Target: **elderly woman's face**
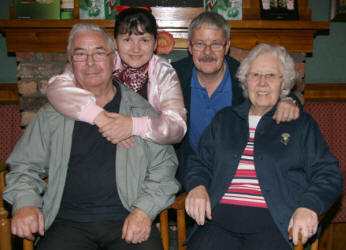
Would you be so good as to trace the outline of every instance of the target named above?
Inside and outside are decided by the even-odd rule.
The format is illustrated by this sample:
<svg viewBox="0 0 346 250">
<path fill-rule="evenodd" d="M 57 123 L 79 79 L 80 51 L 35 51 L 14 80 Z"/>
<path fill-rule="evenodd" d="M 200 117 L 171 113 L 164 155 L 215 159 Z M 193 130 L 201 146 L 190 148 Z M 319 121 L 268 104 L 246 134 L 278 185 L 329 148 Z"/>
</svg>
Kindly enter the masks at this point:
<svg viewBox="0 0 346 250">
<path fill-rule="evenodd" d="M 281 92 L 282 84 L 282 76 L 280 70 L 280 62 L 278 58 L 270 54 L 262 54 L 257 57 L 250 66 L 249 71 L 247 77 L 247 85 L 249 98 L 252 104 L 254 110 L 256 110 L 256 115 L 262 115 L 269 111 L 276 103 L 279 98 Z"/>
</svg>

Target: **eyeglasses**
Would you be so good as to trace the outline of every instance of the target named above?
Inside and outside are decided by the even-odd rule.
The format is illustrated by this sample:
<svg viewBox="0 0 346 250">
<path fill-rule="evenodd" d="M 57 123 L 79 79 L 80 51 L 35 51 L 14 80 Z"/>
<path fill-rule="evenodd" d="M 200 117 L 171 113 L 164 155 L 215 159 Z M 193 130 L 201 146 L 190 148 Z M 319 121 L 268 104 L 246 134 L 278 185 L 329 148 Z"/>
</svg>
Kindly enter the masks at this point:
<svg viewBox="0 0 346 250">
<path fill-rule="evenodd" d="M 273 82 L 283 77 L 282 76 L 282 75 L 277 74 L 273 73 L 269 73 L 263 74 L 256 72 L 250 72 L 247 74 L 248 80 L 255 82 L 259 82 L 262 77 L 264 77 L 265 81 L 268 82 Z"/>
<path fill-rule="evenodd" d="M 94 61 L 105 61 L 108 56 L 114 52 L 112 51 L 108 53 L 101 51 L 97 51 L 99 52 L 93 52 L 95 53 L 88 54 L 84 52 L 77 52 L 73 54 L 72 54 L 71 58 L 72 56 L 73 61 L 78 62 L 82 62 L 87 61 L 89 55 L 90 56 L 91 56 Z"/>
<path fill-rule="evenodd" d="M 206 47 L 211 47 L 209 48 L 213 51 L 220 51 L 225 47 L 226 43 L 223 43 L 215 42 L 208 45 L 206 43 L 202 42 L 198 42 L 194 43 L 191 43 L 193 49 L 197 51 L 202 51 L 206 49 Z"/>
</svg>

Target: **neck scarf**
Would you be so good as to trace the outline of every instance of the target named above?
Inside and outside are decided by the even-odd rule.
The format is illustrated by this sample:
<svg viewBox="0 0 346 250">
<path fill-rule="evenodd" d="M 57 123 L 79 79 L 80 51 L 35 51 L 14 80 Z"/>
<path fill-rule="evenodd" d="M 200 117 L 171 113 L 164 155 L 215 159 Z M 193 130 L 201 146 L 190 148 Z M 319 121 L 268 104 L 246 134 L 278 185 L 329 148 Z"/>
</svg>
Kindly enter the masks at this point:
<svg viewBox="0 0 346 250">
<path fill-rule="evenodd" d="M 147 81 L 148 77 L 147 69 L 148 69 L 149 62 L 138 68 L 133 68 L 126 64 L 125 62 L 121 61 L 123 67 L 124 68 L 115 70 L 113 74 L 113 78 L 118 81 L 125 84 L 126 85 L 136 92 L 137 92 L 143 88 L 143 87 Z"/>
</svg>

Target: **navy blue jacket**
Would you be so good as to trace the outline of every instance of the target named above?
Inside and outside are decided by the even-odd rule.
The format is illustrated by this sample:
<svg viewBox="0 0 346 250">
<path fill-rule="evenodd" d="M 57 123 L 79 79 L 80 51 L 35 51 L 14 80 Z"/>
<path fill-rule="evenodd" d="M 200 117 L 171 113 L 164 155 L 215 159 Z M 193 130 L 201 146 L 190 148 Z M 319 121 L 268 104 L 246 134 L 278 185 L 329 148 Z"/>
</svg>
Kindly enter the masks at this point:
<svg viewBox="0 0 346 250">
<path fill-rule="evenodd" d="M 308 208 L 320 215 L 328 209 L 342 192 L 343 178 L 338 167 L 338 161 L 330 152 L 327 144 L 323 137 L 315 120 L 307 113 L 302 113 L 298 119 L 290 122 L 282 122 L 278 126 L 272 118 L 275 107 L 262 117 L 257 126 L 254 145 L 254 161 L 259 183 L 270 212 L 283 237 L 289 242 L 287 230 L 290 218 L 298 207 Z M 207 189 L 210 196 L 212 209 L 214 208 L 226 190 L 236 171 L 242 153 L 248 140 L 249 133 L 248 118 L 248 113 L 251 103 L 247 100 L 237 107 L 227 107 L 216 114 L 213 120 L 200 138 L 197 152 L 189 157 L 186 168 L 186 174 L 183 180 L 184 187 L 188 191 L 199 185 L 204 185 Z M 286 145 L 282 139 L 283 133 L 288 133 L 290 137 Z"/>
<path fill-rule="evenodd" d="M 187 124 L 189 125 L 190 121 L 191 95 L 191 81 L 194 64 L 191 55 L 176 62 L 172 63 L 178 75 L 180 81 L 183 94 L 184 98 L 185 105 L 187 112 Z M 229 67 L 229 71 L 231 76 L 232 82 L 232 106 L 240 104 L 244 101 L 243 92 L 239 84 L 238 80 L 235 76 L 239 66 L 239 62 L 231 57 L 227 56 L 225 58 L 228 63 Z M 179 166 L 177 174 L 178 179 L 181 181 L 183 176 L 187 157 L 188 153 L 193 150 L 189 142 L 189 131 L 187 131 L 186 135 L 180 143 L 175 145 L 175 147 L 179 162 Z"/>
</svg>

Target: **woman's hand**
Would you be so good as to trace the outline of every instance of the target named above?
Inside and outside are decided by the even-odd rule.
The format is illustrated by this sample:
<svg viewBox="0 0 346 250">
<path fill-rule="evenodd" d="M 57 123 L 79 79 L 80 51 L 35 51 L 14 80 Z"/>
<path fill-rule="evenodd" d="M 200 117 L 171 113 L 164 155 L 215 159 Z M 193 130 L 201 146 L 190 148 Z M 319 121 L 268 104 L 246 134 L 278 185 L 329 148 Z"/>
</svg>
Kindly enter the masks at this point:
<svg viewBox="0 0 346 250">
<path fill-rule="evenodd" d="M 276 122 L 278 124 L 281 122 L 288 122 L 296 119 L 299 118 L 300 112 L 299 107 L 295 104 L 293 99 L 292 98 L 288 98 L 280 101 L 278 105 L 275 113 L 273 116 L 273 118 Z"/>
<path fill-rule="evenodd" d="M 292 240 L 294 245 L 298 245 L 298 234 L 300 230 L 302 234 L 302 243 L 305 244 L 309 238 L 316 234 L 318 226 L 318 215 L 312 210 L 305 208 L 301 207 L 296 209 L 290 220 L 288 230 L 289 232 L 292 228 Z"/>
<path fill-rule="evenodd" d="M 188 215 L 194 219 L 197 223 L 199 225 L 204 225 L 205 219 L 206 216 L 210 221 L 212 219 L 211 212 L 211 208 L 210 199 L 205 187 L 202 185 L 196 187 L 189 192 L 185 201 L 185 209 Z"/>
<path fill-rule="evenodd" d="M 99 130 L 100 132 L 106 139 L 114 144 L 116 144 L 132 136 L 132 118 L 128 116 L 116 113 L 104 112 L 102 113 L 104 113 L 106 117 L 110 119 L 111 120 L 104 125 L 100 126 Z"/>
</svg>

